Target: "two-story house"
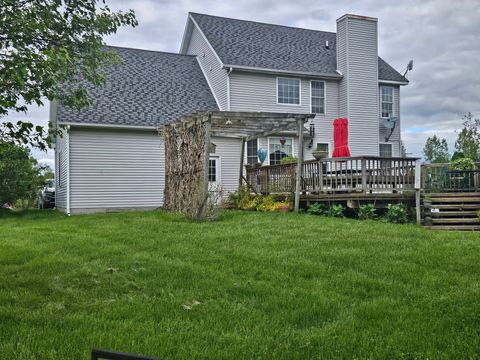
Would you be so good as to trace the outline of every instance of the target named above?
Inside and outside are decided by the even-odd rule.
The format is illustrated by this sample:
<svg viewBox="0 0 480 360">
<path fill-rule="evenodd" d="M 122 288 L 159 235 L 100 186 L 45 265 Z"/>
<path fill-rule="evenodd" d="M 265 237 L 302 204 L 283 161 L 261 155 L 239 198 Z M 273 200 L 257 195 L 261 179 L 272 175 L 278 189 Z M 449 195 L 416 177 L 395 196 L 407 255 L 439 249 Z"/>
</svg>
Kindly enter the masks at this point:
<svg viewBox="0 0 480 360">
<path fill-rule="evenodd" d="M 164 182 L 164 147 L 156 131 L 159 125 L 195 111 L 211 110 L 265 112 L 316 113 L 307 128 L 312 135 L 304 149 L 304 157 L 308 159 L 317 148 L 329 154 L 333 151 L 333 119 L 345 116 L 349 121 L 349 145 L 352 155 L 378 155 L 388 157 L 400 155 L 400 87 L 409 81 L 378 56 L 377 18 L 352 15 L 345 15 L 337 19 L 337 33 L 319 31 L 191 13 L 188 17 L 179 54 L 113 47 L 124 63 L 107 68 L 107 80 L 105 86 L 88 89 L 94 104 L 80 113 L 53 102 L 51 108 L 52 123 L 68 125 L 67 133 L 56 141 L 57 207 L 69 213 L 139 208 L 154 208 L 162 205 Z M 212 154 L 211 177 L 227 191 L 234 191 L 238 185 L 239 169 L 237 161 L 241 143 L 235 139 L 213 138 L 217 153 Z M 257 150 L 262 147 L 268 151 L 266 164 L 277 164 L 286 155 L 296 156 L 295 133 L 280 133 L 273 136 L 250 141 L 246 144 L 245 163 L 257 163 Z M 386 127 L 382 118 L 396 118 L 395 128 Z"/>
</svg>

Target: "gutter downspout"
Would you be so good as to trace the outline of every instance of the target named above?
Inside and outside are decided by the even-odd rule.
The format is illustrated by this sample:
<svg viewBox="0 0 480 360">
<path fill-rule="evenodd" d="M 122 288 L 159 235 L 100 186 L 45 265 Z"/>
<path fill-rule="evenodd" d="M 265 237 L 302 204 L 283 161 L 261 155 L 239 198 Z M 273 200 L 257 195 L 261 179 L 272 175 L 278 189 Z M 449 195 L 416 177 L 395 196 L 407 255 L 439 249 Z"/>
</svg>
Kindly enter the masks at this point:
<svg viewBox="0 0 480 360">
<path fill-rule="evenodd" d="M 228 111 L 232 110 L 230 108 L 230 75 L 233 70 L 233 69 L 231 66 L 227 72 L 227 109 Z"/>
<path fill-rule="evenodd" d="M 69 125 L 67 126 L 66 141 L 67 150 L 66 165 L 66 212 L 69 217 L 71 215 L 70 210 L 70 127 Z"/>
</svg>

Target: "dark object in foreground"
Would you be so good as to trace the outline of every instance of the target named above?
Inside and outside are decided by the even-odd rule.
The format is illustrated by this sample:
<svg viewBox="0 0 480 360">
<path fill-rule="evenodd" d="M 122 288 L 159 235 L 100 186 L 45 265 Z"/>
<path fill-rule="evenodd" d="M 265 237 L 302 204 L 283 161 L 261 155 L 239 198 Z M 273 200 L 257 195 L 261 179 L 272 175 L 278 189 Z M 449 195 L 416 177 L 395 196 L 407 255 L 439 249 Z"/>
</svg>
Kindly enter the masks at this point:
<svg viewBox="0 0 480 360">
<path fill-rule="evenodd" d="M 98 360 L 102 359 L 107 360 L 158 360 L 158 359 L 141 355 L 137 355 L 133 354 L 117 352 L 113 351 L 98 349 L 93 349 L 91 355 L 91 359 L 94 360 Z"/>
</svg>

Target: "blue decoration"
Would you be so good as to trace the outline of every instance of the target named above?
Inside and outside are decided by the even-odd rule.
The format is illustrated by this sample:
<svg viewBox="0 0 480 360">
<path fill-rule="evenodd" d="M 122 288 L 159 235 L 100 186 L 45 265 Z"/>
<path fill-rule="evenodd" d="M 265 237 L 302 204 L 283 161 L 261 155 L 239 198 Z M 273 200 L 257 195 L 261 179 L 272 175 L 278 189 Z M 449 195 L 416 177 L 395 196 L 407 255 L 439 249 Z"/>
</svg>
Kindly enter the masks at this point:
<svg viewBox="0 0 480 360">
<path fill-rule="evenodd" d="M 258 151 L 258 157 L 261 163 L 262 163 L 262 165 L 265 160 L 267 156 L 267 150 L 263 148 L 260 148 Z"/>
</svg>

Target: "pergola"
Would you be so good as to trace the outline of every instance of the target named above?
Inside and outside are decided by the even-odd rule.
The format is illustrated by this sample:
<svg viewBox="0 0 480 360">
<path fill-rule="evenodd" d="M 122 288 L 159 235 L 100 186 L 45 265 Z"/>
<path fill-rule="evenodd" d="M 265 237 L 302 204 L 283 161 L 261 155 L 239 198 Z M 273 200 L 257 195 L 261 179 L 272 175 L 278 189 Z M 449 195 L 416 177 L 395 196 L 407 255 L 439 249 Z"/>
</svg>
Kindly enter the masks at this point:
<svg viewBox="0 0 480 360">
<path fill-rule="evenodd" d="M 184 117 L 176 121 L 162 125 L 159 130 L 165 141 L 166 176 L 165 199 L 165 207 L 173 210 L 182 211 L 187 205 L 186 198 L 190 198 L 199 190 L 208 195 L 208 167 L 210 155 L 210 145 L 212 136 L 241 139 L 241 152 L 238 160 L 241 178 L 243 171 L 245 142 L 251 140 L 276 134 L 285 131 L 296 130 L 298 137 L 297 165 L 295 195 L 295 211 L 299 209 L 301 170 L 303 159 L 304 137 L 304 123 L 316 115 L 308 113 L 245 112 L 215 111 L 197 112 Z"/>
</svg>

